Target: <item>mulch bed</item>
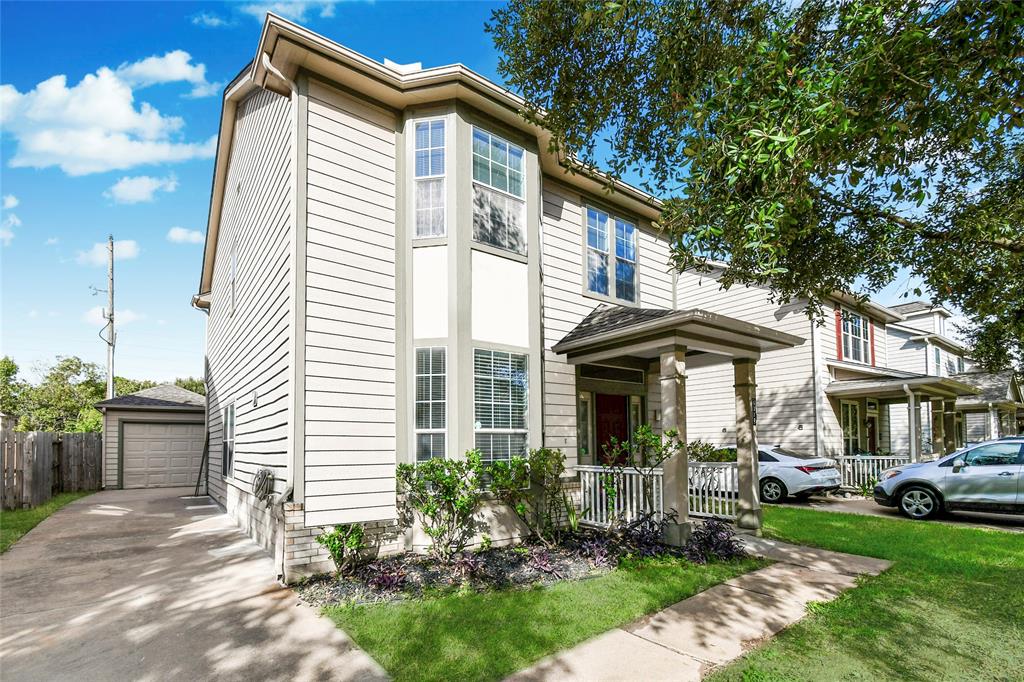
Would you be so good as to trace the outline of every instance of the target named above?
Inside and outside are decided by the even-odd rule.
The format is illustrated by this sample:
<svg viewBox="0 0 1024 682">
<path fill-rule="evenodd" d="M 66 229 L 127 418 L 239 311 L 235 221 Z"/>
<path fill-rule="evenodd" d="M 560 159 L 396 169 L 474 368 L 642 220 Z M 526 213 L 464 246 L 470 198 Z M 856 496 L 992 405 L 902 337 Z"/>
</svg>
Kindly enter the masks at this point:
<svg viewBox="0 0 1024 682">
<path fill-rule="evenodd" d="M 573 549 L 559 547 L 549 550 L 538 547 L 520 547 L 493 548 L 472 554 L 474 560 L 448 567 L 425 555 L 403 554 L 377 560 L 359 570 L 356 576 L 339 578 L 329 575 L 315 576 L 295 588 L 302 600 L 316 607 L 339 604 L 357 604 L 391 602 L 420 597 L 427 593 L 468 589 L 479 591 L 528 587 L 581 579 L 609 572 L 609 567 L 596 564 Z M 388 587 L 379 587 L 374 576 L 390 575 Z M 474 564 L 472 572 L 465 570 L 469 563 Z M 404 579 L 393 577 L 404 574 Z"/>
</svg>

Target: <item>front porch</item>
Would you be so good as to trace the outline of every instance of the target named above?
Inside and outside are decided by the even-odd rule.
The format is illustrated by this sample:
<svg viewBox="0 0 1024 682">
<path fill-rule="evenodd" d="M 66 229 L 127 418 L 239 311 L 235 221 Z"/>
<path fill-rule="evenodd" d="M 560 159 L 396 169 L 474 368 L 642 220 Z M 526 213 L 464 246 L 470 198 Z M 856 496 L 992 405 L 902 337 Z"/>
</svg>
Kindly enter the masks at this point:
<svg viewBox="0 0 1024 682">
<path fill-rule="evenodd" d="M 694 497 L 694 476 L 686 454 L 686 369 L 731 362 L 734 380 L 737 459 L 734 478 L 726 482 L 722 501 L 733 497 L 735 507 L 725 511 L 741 528 L 759 530 L 762 519 L 758 494 L 756 415 L 756 365 L 763 352 L 802 344 L 803 338 L 700 310 L 681 311 L 600 306 L 552 348 L 576 368 L 577 408 L 584 504 L 602 505 L 600 497 L 586 498 L 588 491 L 596 495 L 594 486 L 586 488 L 591 466 L 607 464 L 608 442 L 628 442 L 636 427 L 645 424 L 682 445 L 674 456 L 665 461 L 657 475 L 660 495 L 643 497 L 658 500 L 662 509 L 676 515 L 665 538 L 672 544 L 683 544 L 690 534 L 690 514 L 706 512 Z"/>
</svg>

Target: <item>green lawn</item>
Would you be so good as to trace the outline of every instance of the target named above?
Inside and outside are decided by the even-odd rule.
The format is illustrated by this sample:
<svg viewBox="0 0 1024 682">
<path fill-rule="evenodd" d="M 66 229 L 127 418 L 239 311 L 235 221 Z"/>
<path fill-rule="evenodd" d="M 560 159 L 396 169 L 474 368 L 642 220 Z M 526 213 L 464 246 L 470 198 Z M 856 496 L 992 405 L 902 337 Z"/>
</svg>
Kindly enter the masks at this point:
<svg viewBox="0 0 1024 682">
<path fill-rule="evenodd" d="M 1024 534 L 931 523 L 774 507 L 765 511 L 766 535 L 786 541 L 891 560 L 895 564 L 881 576 L 863 579 L 862 585 L 832 602 L 816 606 L 807 618 L 712 678 L 715 682 L 794 680 L 1024 680 Z"/>
<path fill-rule="evenodd" d="M 746 560 L 699 566 L 680 561 L 661 561 L 636 567 L 623 568 L 595 578 L 524 591 L 458 594 L 387 605 L 329 608 L 324 611 L 397 680 L 497 680 L 548 655 L 685 598 L 732 577 L 765 565 L 762 561 Z"/>
<path fill-rule="evenodd" d="M 46 518 L 65 505 L 75 500 L 90 494 L 92 492 L 76 492 L 74 493 L 62 493 L 55 496 L 48 502 L 36 508 L 10 511 L 0 511 L 0 554 L 5 552 L 24 535 Z"/>
</svg>

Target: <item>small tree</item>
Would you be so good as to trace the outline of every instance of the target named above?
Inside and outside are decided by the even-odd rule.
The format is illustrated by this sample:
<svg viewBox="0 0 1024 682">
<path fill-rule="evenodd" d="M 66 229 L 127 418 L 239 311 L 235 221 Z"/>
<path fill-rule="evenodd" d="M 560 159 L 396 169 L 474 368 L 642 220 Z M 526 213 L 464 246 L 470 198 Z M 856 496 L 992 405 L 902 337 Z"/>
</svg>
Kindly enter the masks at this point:
<svg viewBox="0 0 1024 682">
<path fill-rule="evenodd" d="M 398 492 L 421 520 L 424 531 L 431 539 L 431 554 L 447 564 L 466 548 L 472 539 L 476 529 L 475 517 L 481 505 L 484 485 L 484 470 L 479 451 L 468 451 L 462 460 L 437 458 L 416 464 L 400 464 L 397 469 Z"/>
<path fill-rule="evenodd" d="M 360 553 L 364 547 L 364 538 L 365 532 L 363 526 L 359 524 L 346 524 L 342 525 L 336 525 L 332 531 L 327 531 L 316 537 L 316 541 L 327 549 L 336 567 L 336 574 L 340 576 L 350 574 L 360 560 Z"/>
<path fill-rule="evenodd" d="M 630 440 L 621 442 L 613 438 L 605 448 L 604 460 L 609 471 L 601 476 L 609 506 L 610 532 L 620 532 L 625 520 L 621 513 L 616 512 L 615 500 L 619 497 L 625 472 L 630 471 L 637 473 L 640 477 L 644 516 L 654 516 L 658 511 L 655 506 L 656 471 L 671 457 L 685 452 L 684 444 L 679 441 L 675 430 L 666 431 L 663 436 L 656 435 L 649 425 L 641 425 L 636 430 Z"/>
<path fill-rule="evenodd" d="M 562 528 L 559 517 L 564 510 L 571 519 L 575 511 L 562 486 L 561 478 L 565 471 L 565 455 L 558 449 L 541 448 L 530 451 L 527 458 L 514 457 L 507 461 L 496 462 L 487 470 L 491 477 L 491 490 L 499 500 L 513 510 L 532 535 L 547 547 L 553 547 L 560 539 Z"/>
</svg>

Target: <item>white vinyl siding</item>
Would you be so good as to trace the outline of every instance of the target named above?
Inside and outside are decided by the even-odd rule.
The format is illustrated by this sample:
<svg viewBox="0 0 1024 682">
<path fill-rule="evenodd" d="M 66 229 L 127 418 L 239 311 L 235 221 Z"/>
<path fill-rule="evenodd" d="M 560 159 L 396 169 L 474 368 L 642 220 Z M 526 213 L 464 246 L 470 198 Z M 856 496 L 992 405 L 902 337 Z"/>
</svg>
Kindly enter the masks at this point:
<svg viewBox="0 0 1024 682">
<path fill-rule="evenodd" d="M 415 355 L 415 399 L 414 404 L 416 461 L 422 461 L 446 456 L 447 397 L 446 392 L 446 349 L 442 347 L 416 348 Z"/>
<path fill-rule="evenodd" d="M 415 237 L 437 237 L 446 235 L 445 176 L 445 122 L 442 118 L 415 122 L 414 135 L 414 159 Z"/>
<path fill-rule="evenodd" d="M 475 446 L 485 461 L 507 460 L 512 456 L 525 455 L 528 436 L 527 406 L 528 402 L 527 355 L 484 349 L 474 349 Z"/>
<path fill-rule="evenodd" d="M 308 99 L 306 282 L 304 510 L 306 526 L 395 519 L 396 411 L 395 215 L 396 123 L 393 115 L 312 79 Z"/>
<path fill-rule="evenodd" d="M 526 254 L 525 186 L 524 173 L 525 154 L 522 148 L 474 126 L 472 136 L 473 213 L 473 240 L 520 254 Z"/>
<path fill-rule="evenodd" d="M 843 360 L 871 365 L 870 319 L 858 313 L 844 309 L 842 309 L 842 324 Z"/>
<path fill-rule="evenodd" d="M 239 103 L 229 157 L 212 286 L 213 302 L 207 322 L 207 386 L 209 394 L 209 489 L 212 496 L 264 543 L 269 542 L 270 516 L 264 505 L 250 505 L 252 478 L 260 468 L 272 470 L 274 493 L 284 493 L 289 454 L 287 445 L 289 430 L 288 394 L 291 334 L 289 319 L 292 303 L 292 226 L 293 222 L 292 129 L 292 102 L 287 98 L 258 89 Z M 227 401 L 238 396 L 251 396 L 255 391 L 259 400 L 236 400 L 231 475 L 223 470 L 224 414 Z"/>
</svg>

